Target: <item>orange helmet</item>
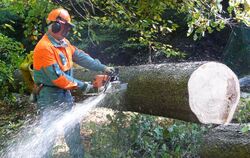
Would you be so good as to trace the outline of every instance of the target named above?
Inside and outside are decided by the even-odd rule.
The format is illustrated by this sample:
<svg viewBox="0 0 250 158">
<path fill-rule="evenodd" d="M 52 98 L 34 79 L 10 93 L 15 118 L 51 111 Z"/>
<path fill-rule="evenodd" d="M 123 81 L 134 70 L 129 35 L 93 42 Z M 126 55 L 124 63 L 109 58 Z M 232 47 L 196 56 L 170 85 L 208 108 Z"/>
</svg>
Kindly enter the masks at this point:
<svg viewBox="0 0 250 158">
<path fill-rule="evenodd" d="M 72 26 L 75 26 L 73 25 L 75 24 L 71 23 L 71 19 L 69 14 L 68 11 L 62 8 L 58 8 L 53 10 L 48 14 L 47 20 L 50 21 L 57 21 L 57 18 L 60 18 L 66 21 L 66 22 Z"/>
</svg>

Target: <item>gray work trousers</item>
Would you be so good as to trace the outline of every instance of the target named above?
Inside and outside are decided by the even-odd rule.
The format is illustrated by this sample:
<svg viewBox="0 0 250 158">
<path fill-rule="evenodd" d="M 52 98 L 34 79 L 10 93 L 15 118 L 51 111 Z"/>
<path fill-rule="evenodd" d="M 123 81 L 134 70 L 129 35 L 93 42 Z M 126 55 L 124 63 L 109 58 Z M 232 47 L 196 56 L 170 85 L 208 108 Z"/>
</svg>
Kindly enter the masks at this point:
<svg viewBox="0 0 250 158">
<path fill-rule="evenodd" d="M 37 97 L 37 101 L 38 109 L 39 110 L 42 117 L 46 117 L 46 116 L 50 117 L 52 115 L 48 115 L 51 111 L 55 111 L 59 114 L 53 113 L 53 115 L 61 115 L 63 112 L 68 111 L 73 107 L 73 98 L 69 90 L 66 90 L 60 89 L 56 87 L 50 87 L 44 86 L 39 93 Z M 83 145 L 81 141 L 80 130 L 80 125 L 81 124 L 77 123 L 71 127 L 64 130 L 64 136 L 66 143 L 69 148 L 70 156 L 73 158 L 83 158 L 84 156 L 84 150 Z M 52 142 L 47 153 L 46 153 L 44 157 L 48 158 L 52 157 L 52 154 L 53 142 Z M 58 116 L 56 116 L 52 118 L 56 118 Z"/>
</svg>

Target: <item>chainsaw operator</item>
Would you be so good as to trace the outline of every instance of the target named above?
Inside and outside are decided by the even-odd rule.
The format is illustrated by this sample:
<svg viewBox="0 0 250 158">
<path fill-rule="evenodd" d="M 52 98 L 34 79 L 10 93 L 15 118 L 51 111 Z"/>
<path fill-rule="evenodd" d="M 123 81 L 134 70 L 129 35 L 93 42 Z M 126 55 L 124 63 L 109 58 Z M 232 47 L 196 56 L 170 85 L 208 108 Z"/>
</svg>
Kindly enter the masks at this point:
<svg viewBox="0 0 250 158">
<path fill-rule="evenodd" d="M 34 67 L 34 79 L 36 87 L 37 97 L 37 101 L 38 109 L 43 113 L 48 109 L 52 107 L 58 108 L 58 106 L 65 105 L 70 109 L 73 105 L 73 99 L 70 90 L 79 89 L 83 91 L 83 93 L 87 93 L 93 86 L 87 82 L 84 82 L 73 78 L 72 70 L 73 62 L 81 66 L 94 71 L 102 71 L 107 73 L 111 73 L 114 69 L 113 67 L 109 67 L 102 64 L 97 60 L 94 59 L 87 54 L 83 51 L 70 44 L 70 43 L 66 38 L 70 30 L 75 26 L 71 23 L 71 19 L 68 11 L 62 8 L 58 8 L 53 10 L 49 13 L 47 18 L 48 24 L 48 30 L 42 38 L 37 44 L 34 50 L 33 69 Z M 70 153 L 71 157 L 78 158 L 83 158 L 84 154 L 83 146 L 81 142 L 80 131 L 80 127 L 79 123 L 69 130 L 65 131 L 65 140 L 69 148 Z M 49 151 L 45 157 L 51 157 L 51 151 Z"/>
</svg>

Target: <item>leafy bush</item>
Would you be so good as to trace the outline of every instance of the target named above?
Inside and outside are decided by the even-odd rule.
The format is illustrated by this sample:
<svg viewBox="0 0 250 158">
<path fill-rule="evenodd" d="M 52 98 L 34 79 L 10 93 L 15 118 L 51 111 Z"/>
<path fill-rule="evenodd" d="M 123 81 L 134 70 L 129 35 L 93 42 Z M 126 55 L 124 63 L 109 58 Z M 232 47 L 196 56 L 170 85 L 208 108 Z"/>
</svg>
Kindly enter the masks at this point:
<svg viewBox="0 0 250 158">
<path fill-rule="evenodd" d="M 240 123 L 249 123 L 250 121 L 250 101 L 249 99 L 245 99 L 241 98 L 239 106 L 237 112 L 238 112 L 236 116 L 237 121 Z"/>
<path fill-rule="evenodd" d="M 22 55 L 24 51 L 22 44 L 13 40 L 14 39 L 9 38 L 6 36 L 0 33 L 0 85 L 1 89 L 0 94 L 0 100 L 3 100 L 9 102 L 12 96 L 9 92 L 11 91 L 9 91 L 12 86 L 14 86 L 13 83 L 14 82 L 13 75 L 14 72 L 18 67 L 22 59 Z"/>
<path fill-rule="evenodd" d="M 164 118 L 164 119 L 157 117 L 145 115 L 137 114 L 132 114 L 130 115 L 120 112 L 112 117 L 110 115 L 106 115 L 110 122 L 106 125 L 99 126 L 94 123 L 90 123 L 88 127 L 84 127 L 92 131 L 91 140 L 91 148 L 89 152 L 87 157 L 99 157 L 106 158 L 125 157 L 123 158 L 132 157 L 148 157 L 152 158 L 159 157 L 191 157 L 196 156 L 200 141 L 200 137 L 204 129 L 204 128 L 196 124 L 186 123 L 179 121 L 174 121 Z"/>
<path fill-rule="evenodd" d="M 0 16 L 0 17 L 5 16 L 0 22 L 1 27 L 5 29 L 4 32 L 8 31 L 8 32 L 12 31 L 12 35 L 11 32 L 9 37 L 17 38 L 12 36 L 13 35 L 17 34 L 18 39 L 23 38 L 19 41 L 22 41 L 25 46 L 30 50 L 32 50 L 37 42 L 45 32 L 46 24 L 46 20 L 47 14 L 53 9 L 51 8 L 59 7 L 50 1 L 44 0 L 29 0 L 23 1 L 17 0 L 13 0 L 11 1 L 4 1 L 4 3 L 0 4 L 2 6 L 0 9 L 0 13 L 5 13 L 1 15 Z"/>
<path fill-rule="evenodd" d="M 5 35 L 9 37 L 14 38 L 20 40 L 23 38 L 23 31 L 21 23 L 22 19 L 16 14 L 8 10 L 1 10 L 0 8 L 0 32 Z"/>
<path fill-rule="evenodd" d="M 247 98 L 241 98 L 238 108 L 236 113 L 235 118 L 238 123 L 242 124 L 242 126 L 241 130 L 243 133 L 248 132 L 250 131 L 250 124 L 249 126 L 250 118 L 250 102 L 249 97 Z"/>
</svg>

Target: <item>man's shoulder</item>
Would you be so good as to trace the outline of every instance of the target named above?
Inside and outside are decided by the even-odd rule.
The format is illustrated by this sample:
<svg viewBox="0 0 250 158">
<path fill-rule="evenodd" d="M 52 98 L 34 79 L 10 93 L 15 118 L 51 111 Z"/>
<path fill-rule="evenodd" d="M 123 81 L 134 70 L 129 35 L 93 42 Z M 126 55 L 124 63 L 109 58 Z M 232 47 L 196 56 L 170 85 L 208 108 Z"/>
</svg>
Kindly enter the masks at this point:
<svg viewBox="0 0 250 158">
<path fill-rule="evenodd" d="M 40 49 L 45 50 L 43 49 L 47 50 L 50 50 L 51 46 L 52 45 L 50 41 L 46 35 L 44 35 L 40 40 L 35 47 L 34 51 L 38 50 L 42 50 Z"/>
</svg>

